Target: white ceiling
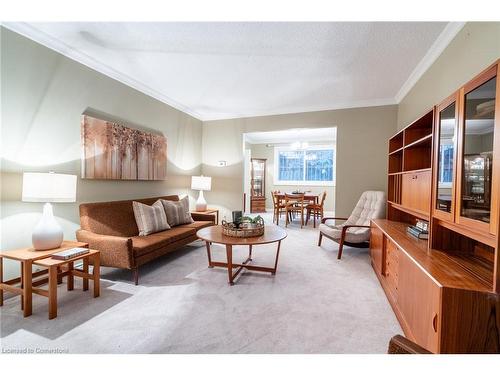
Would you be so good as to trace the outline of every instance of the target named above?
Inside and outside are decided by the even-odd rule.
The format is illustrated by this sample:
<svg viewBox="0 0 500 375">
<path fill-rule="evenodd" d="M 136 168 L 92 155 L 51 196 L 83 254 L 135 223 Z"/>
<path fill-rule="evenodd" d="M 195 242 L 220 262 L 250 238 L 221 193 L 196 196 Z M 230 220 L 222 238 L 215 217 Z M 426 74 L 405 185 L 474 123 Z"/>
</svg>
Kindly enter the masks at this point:
<svg viewBox="0 0 500 375">
<path fill-rule="evenodd" d="M 336 127 L 330 128 L 309 128 L 293 129 L 277 131 L 259 132 L 245 133 L 245 141 L 252 144 L 264 144 L 291 143 L 299 141 L 302 142 L 334 142 L 336 139 Z"/>
<path fill-rule="evenodd" d="M 5 26 L 162 101 L 203 120 L 230 118 L 313 111 L 340 108 L 393 104 L 398 102 L 462 27 L 461 23 L 403 22 L 357 22 L 301 23 L 285 22 L 263 23 L 105 23 L 65 23 L 7 23 Z"/>
</svg>

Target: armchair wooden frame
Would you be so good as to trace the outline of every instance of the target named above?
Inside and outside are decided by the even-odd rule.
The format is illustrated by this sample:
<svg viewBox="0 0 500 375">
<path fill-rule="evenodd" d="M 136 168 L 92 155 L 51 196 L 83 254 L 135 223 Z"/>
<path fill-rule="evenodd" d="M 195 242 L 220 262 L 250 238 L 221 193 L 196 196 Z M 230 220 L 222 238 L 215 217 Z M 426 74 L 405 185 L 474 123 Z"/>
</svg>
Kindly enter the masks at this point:
<svg viewBox="0 0 500 375">
<path fill-rule="evenodd" d="M 319 233 L 318 246 L 321 246 L 323 236 L 328 238 L 335 242 L 339 243 L 338 259 L 340 260 L 342 255 L 343 247 L 345 245 L 352 247 L 359 248 L 369 248 L 369 242 L 365 241 L 360 243 L 356 243 L 350 242 L 345 241 L 346 234 L 348 229 L 356 227 L 359 228 L 370 228 L 370 226 L 362 225 L 346 225 L 342 226 L 342 230 L 340 239 L 336 239 L 321 232 Z M 349 218 L 333 217 L 326 217 L 321 220 L 322 225 L 328 220 L 346 220 Z"/>
</svg>

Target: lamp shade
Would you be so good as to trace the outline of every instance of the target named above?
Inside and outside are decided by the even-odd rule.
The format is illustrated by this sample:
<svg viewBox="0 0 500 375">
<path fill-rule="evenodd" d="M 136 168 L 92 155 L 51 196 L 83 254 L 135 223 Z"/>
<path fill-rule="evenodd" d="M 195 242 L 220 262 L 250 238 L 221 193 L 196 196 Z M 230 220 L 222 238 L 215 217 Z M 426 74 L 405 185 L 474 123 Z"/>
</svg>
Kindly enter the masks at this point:
<svg viewBox="0 0 500 375">
<path fill-rule="evenodd" d="M 191 189 L 195 190 L 206 191 L 210 191 L 211 189 L 211 177 L 201 176 L 192 176 Z"/>
<path fill-rule="evenodd" d="M 23 178 L 22 201 L 29 202 L 76 202 L 76 192 L 77 176 L 75 175 L 48 173 L 24 173 Z"/>
</svg>

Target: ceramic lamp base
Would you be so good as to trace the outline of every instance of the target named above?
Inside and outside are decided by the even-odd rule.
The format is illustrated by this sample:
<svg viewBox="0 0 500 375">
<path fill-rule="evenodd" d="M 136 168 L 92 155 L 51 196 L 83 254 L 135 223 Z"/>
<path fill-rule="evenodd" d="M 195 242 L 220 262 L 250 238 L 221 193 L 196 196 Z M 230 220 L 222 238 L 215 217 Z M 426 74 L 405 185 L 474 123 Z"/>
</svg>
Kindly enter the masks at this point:
<svg viewBox="0 0 500 375">
<path fill-rule="evenodd" d="M 200 190 L 198 200 L 197 200 L 195 208 L 197 212 L 207 211 L 207 203 L 205 199 L 203 194 L 203 190 Z"/>
<path fill-rule="evenodd" d="M 57 222 L 54 217 L 52 207 L 50 203 L 45 203 L 43 210 L 43 214 L 41 219 L 35 227 L 32 234 L 32 242 L 35 250 L 46 250 L 60 247 L 60 246 L 63 241 L 63 231 L 61 226 Z"/>
</svg>

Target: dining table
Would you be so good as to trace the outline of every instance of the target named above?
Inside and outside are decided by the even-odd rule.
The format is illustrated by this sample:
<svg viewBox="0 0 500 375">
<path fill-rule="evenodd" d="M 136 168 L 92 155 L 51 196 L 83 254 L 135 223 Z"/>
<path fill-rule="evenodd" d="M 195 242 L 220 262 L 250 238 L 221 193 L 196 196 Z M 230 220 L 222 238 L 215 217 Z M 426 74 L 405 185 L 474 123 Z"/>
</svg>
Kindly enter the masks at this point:
<svg viewBox="0 0 500 375">
<path fill-rule="evenodd" d="M 308 201 L 318 205 L 319 201 L 319 198 L 320 194 L 318 193 L 306 192 L 302 193 L 286 192 L 280 192 L 275 194 L 275 195 L 279 200 L 283 200 L 285 199 L 285 195 L 293 196 L 297 196 L 298 197 L 302 194 L 304 194 L 304 201 Z"/>
<path fill-rule="evenodd" d="M 318 204 L 319 202 L 319 198 L 320 194 L 309 192 L 298 193 L 294 192 L 276 192 L 278 193 L 274 193 L 276 198 L 278 202 L 281 202 L 285 200 L 285 195 L 292 196 L 296 196 L 298 200 L 298 198 L 303 194 L 304 194 L 304 206 L 310 203 L 314 204 Z M 272 220 L 276 222 L 277 225 L 279 222 L 279 213 L 280 212 L 276 211 L 274 217 L 275 215 L 275 219 Z"/>
</svg>

